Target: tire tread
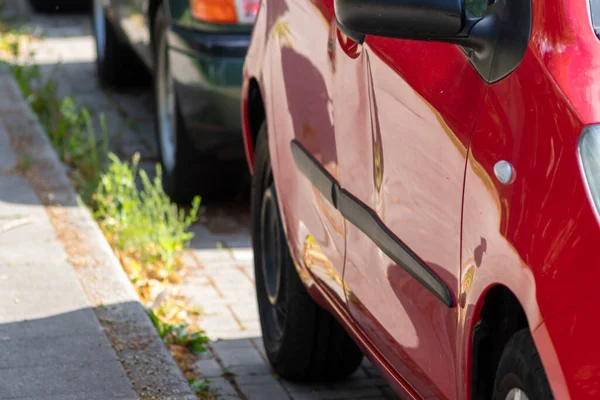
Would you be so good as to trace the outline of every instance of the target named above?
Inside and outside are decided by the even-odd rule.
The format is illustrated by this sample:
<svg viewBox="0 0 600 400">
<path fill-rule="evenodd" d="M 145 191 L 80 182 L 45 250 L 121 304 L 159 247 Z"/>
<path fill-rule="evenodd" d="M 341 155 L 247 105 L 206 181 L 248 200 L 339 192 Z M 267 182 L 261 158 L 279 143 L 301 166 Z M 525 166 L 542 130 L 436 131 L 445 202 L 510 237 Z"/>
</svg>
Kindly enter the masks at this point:
<svg viewBox="0 0 600 400">
<path fill-rule="evenodd" d="M 175 113 L 176 123 L 176 132 L 175 165 L 171 172 L 163 170 L 163 186 L 165 191 L 174 202 L 187 205 L 191 203 L 195 195 L 201 195 L 203 199 L 225 199 L 230 198 L 241 190 L 242 184 L 247 176 L 244 172 L 245 164 L 242 160 L 225 162 L 204 152 L 198 151 L 185 127 L 185 120 L 181 113 L 178 100 L 176 99 Z M 153 47 L 156 51 L 162 51 L 159 42 L 164 35 L 167 28 L 166 14 L 163 7 L 159 7 L 155 15 L 153 24 L 154 30 L 153 36 L 157 41 Z M 155 110 L 155 133 L 158 150 L 161 146 L 158 116 L 158 110 Z M 154 95 L 158 96 L 157 83 L 158 76 L 154 77 Z M 156 52 L 154 56 L 156 66 L 158 57 Z"/>
<path fill-rule="evenodd" d="M 266 352 L 272 366 L 279 375 L 285 378 L 298 381 L 327 381 L 336 380 L 346 377 L 357 369 L 363 357 L 360 350 L 347 333 L 330 313 L 318 306 L 308 293 L 297 272 L 288 250 L 284 262 L 284 278 L 287 297 L 287 314 L 284 337 L 280 343 L 269 343 L 268 335 L 264 335 Z M 255 150 L 254 177 L 252 183 L 252 213 L 259 209 L 260 200 L 266 184 L 264 174 L 269 162 L 269 155 L 266 128 L 263 124 L 258 136 Z M 253 240 L 255 256 L 255 269 L 259 307 L 265 299 L 261 299 L 260 292 L 262 288 L 261 279 L 262 270 L 256 266 L 260 259 L 257 250 L 258 224 L 253 213 Z"/>
<path fill-rule="evenodd" d="M 98 80 L 102 87 L 122 88 L 127 87 L 137 86 L 149 80 L 149 75 L 148 71 L 132 48 L 120 39 L 112 22 L 104 14 L 105 26 L 105 47 L 104 61 L 96 61 Z M 94 26 L 94 19 L 92 14 L 92 26 Z"/>
<path fill-rule="evenodd" d="M 528 328 L 525 328 L 515 333 L 509 340 L 505 347 L 500 360 L 495 379 L 493 400 L 505 400 L 506 396 L 511 389 L 517 387 L 525 391 L 530 400 L 553 400 L 552 392 L 540 358 Z"/>
</svg>

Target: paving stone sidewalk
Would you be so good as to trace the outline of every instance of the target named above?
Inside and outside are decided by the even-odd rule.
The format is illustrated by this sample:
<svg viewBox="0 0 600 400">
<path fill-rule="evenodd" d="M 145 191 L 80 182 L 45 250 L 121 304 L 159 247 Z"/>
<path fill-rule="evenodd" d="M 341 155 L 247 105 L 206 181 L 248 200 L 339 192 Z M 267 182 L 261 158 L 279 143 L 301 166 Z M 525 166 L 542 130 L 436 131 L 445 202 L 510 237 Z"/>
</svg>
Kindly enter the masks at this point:
<svg viewBox="0 0 600 400">
<path fill-rule="evenodd" d="M 348 380 L 332 384 L 297 384 L 279 378 L 270 369 L 265 354 L 261 336 L 254 285 L 253 261 L 246 219 L 232 212 L 230 214 L 209 216 L 203 224 L 193 226 L 195 236 L 192 242 L 192 248 L 186 255 L 185 261 L 190 271 L 181 291 L 193 304 L 203 307 L 204 313 L 201 323 L 212 340 L 210 353 L 196 364 L 197 371 L 210 379 L 211 385 L 221 393 L 234 396 L 239 391 L 249 400 L 268 399 L 320 400 L 329 399 L 396 399 L 395 395 L 367 360 Z M 235 386 L 223 376 L 233 375 Z"/>
<path fill-rule="evenodd" d="M 195 366 L 198 373 L 210 380 L 210 388 L 218 393 L 221 399 L 275 400 L 284 399 L 302 400 L 307 399 L 368 399 L 379 400 L 397 398 L 367 360 L 349 380 L 333 384 L 294 384 L 281 379 L 274 374 L 266 361 L 258 319 L 250 245 L 247 204 L 208 204 L 207 214 L 191 228 L 196 235 L 184 259 L 188 273 L 181 287 L 181 292 L 192 304 L 203 308 L 202 325 L 211 339 L 210 350 Z M 93 41 L 88 16 L 70 15 L 33 15 L 29 23 L 46 38 L 37 44 L 34 61 L 40 64 L 45 75 L 54 74 L 61 96 L 73 95 L 78 103 L 90 107 L 95 116 L 102 112 L 106 115 L 111 139 L 111 150 L 123 158 L 130 158 L 136 151 L 141 154 L 141 167 L 151 172 L 157 160 L 152 109 L 153 96 L 149 88 L 140 88 L 120 92 L 101 90 L 96 84 Z"/>
</svg>

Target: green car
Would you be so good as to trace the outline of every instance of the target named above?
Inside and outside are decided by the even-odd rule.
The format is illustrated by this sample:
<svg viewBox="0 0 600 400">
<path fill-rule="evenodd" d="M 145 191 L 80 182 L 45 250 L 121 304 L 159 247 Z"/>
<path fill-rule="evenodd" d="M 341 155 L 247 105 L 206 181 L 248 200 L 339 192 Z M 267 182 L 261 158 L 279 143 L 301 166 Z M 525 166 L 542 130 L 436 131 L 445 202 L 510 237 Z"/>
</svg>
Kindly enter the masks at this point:
<svg viewBox="0 0 600 400">
<path fill-rule="evenodd" d="M 236 191 L 246 180 L 244 153 L 241 135 L 240 98 L 243 64 L 259 4 L 259 0 L 94 0 L 92 10 L 94 34 L 96 41 L 98 78 L 102 86 L 121 87 L 138 83 L 148 69 L 152 72 L 156 102 L 156 137 L 163 170 L 163 184 L 167 193 L 177 202 L 186 203 L 195 195 L 216 196 Z"/>
</svg>

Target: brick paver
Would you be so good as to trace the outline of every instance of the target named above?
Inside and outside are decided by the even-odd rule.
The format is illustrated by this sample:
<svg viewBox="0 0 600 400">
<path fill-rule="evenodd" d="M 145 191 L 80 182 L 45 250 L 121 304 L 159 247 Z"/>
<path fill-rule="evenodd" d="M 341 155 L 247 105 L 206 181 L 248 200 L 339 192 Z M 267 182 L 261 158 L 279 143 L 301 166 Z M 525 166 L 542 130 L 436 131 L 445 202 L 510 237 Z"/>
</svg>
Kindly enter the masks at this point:
<svg viewBox="0 0 600 400">
<path fill-rule="evenodd" d="M 226 206 L 216 211 L 216 205 L 209 205 L 209 212 L 192 229 L 196 235 L 184 259 L 188 273 L 179 290 L 191 303 L 203 308 L 202 325 L 211 339 L 210 352 L 202 357 L 195 366 L 199 374 L 209 379 L 211 388 L 224 399 L 367 399 L 391 399 L 395 396 L 366 360 L 356 373 L 346 381 L 333 384 L 306 385 L 287 382 L 276 376 L 269 367 L 263 348 L 255 295 L 252 258 L 246 212 L 238 206 Z M 96 117 L 100 111 L 106 115 L 111 139 L 111 150 L 121 157 L 129 158 L 136 152 L 141 153 L 141 167 L 151 171 L 157 160 L 152 111 L 153 101 L 151 92 L 147 87 L 119 93 L 100 89 L 96 84 L 93 43 L 88 16 L 46 16 L 34 15 L 31 24 L 47 38 L 36 47 L 35 61 L 42 64 L 44 75 L 55 73 L 61 95 L 74 95 L 79 104 L 88 105 Z M 55 62 L 61 62 L 59 68 L 55 67 Z M 0 186 L 10 184 L 0 181 Z"/>
</svg>

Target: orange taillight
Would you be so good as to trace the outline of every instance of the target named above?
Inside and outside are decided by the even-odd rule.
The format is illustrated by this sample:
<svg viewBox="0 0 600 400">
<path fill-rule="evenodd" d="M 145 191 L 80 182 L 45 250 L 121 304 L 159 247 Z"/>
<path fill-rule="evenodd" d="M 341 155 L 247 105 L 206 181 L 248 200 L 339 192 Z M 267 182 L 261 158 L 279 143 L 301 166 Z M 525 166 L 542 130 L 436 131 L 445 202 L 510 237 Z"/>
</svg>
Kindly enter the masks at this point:
<svg viewBox="0 0 600 400">
<path fill-rule="evenodd" d="M 236 9 L 235 0 L 190 0 L 191 10 L 192 16 L 197 19 L 204 21 L 216 23 L 237 23 L 238 21 Z"/>
</svg>

